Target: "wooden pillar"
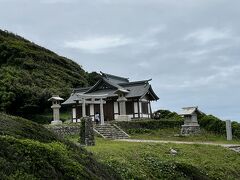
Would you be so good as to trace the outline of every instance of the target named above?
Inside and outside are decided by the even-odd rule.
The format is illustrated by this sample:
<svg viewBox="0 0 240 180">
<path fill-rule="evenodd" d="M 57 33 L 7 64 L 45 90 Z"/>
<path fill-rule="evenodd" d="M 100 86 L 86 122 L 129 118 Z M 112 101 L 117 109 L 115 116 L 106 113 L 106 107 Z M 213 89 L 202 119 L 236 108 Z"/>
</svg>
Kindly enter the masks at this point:
<svg viewBox="0 0 240 180">
<path fill-rule="evenodd" d="M 82 98 L 82 117 L 86 117 L 86 107 L 85 104 L 86 106 L 85 102 L 85 98 Z"/>
<path fill-rule="evenodd" d="M 100 98 L 100 115 L 101 125 L 104 125 L 104 115 L 103 104 L 103 100 L 104 99 Z"/>
<path fill-rule="evenodd" d="M 94 116 L 94 104 L 90 104 L 90 116 Z"/>
<path fill-rule="evenodd" d="M 138 103 L 139 105 L 139 117 L 142 118 L 143 117 L 142 110 L 142 103 L 139 99 Z"/>
<path fill-rule="evenodd" d="M 152 113 L 151 102 L 149 101 L 150 114 L 150 118 L 154 117 L 153 116 Z"/>
<path fill-rule="evenodd" d="M 138 118 L 140 118 L 140 108 L 139 101 L 137 101 L 138 109 Z"/>
<path fill-rule="evenodd" d="M 114 119 L 116 119 L 116 115 L 119 115 L 119 106 L 118 102 L 114 102 Z"/>
<path fill-rule="evenodd" d="M 134 118 L 138 117 L 138 102 L 134 101 L 133 103 L 134 107 Z M 137 115 L 136 116 L 136 114 L 137 114 Z"/>
<path fill-rule="evenodd" d="M 150 102 L 149 100 L 147 104 L 148 108 L 148 118 L 152 117 L 150 115 Z"/>
</svg>

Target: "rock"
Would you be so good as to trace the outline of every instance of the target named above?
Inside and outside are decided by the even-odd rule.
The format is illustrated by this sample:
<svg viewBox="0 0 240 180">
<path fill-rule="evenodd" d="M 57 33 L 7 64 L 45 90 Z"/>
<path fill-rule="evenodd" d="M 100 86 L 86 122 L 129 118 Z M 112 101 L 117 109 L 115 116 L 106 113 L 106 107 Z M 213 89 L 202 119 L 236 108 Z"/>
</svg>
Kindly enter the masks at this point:
<svg viewBox="0 0 240 180">
<path fill-rule="evenodd" d="M 173 155 L 177 155 L 178 152 L 175 150 L 171 148 L 170 149 L 170 154 Z"/>
<path fill-rule="evenodd" d="M 240 153 L 240 146 L 232 146 L 228 148 L 238 153 Z"/>
</svg>

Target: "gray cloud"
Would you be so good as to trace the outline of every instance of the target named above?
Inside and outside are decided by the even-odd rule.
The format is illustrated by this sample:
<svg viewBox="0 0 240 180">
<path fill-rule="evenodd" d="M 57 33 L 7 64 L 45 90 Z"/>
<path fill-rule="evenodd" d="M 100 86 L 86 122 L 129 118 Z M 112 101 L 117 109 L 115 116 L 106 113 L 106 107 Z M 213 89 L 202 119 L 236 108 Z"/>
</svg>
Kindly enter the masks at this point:
<svg viewBox="0 0 240 180">
<path fill-rule="evenodd" d="M 110 73 L 129 77 L 133 80 L 153 78 L 152 85 L 161 99 L 153 105 L 153 109 L 164 108 L 177 111 L 184 106 L 198 105 L 205 112 L 217 115 L 224 119 L 231 119 L 240 120 L 239 104 L 240 100 L 240 84 L 238 80 L 240 76 L 240 63 L 239 58 L 240 38 L 239 8 L 240 2 L 223 0 L 184 0 L 180 2 L 176 0 L 93 0 L 89 1 L 83 0 L 42 0 L 38 1 L 22 0 L 0 0 L 0 28 L 9 30 L 25 37 L 62 55 L 73 59 L 83 66 L 87 71 L 105 71 Z"/>
<path fill-rule="evenodd" d="M 65 42 L 65 47 L 70 48 L 77 49 L 85 51 L 89 53 L 105 53 L 112 48 L 116 48 L 122 46 L 124 46 L 130 44 L 134 42 L 134 40 L 120 36 L 116 36 L 116 35 L 114 36 L 108 36 L 94 37 L 90 37 L 86 39 L 78 40 L 71 41 Z"/>
</svg>

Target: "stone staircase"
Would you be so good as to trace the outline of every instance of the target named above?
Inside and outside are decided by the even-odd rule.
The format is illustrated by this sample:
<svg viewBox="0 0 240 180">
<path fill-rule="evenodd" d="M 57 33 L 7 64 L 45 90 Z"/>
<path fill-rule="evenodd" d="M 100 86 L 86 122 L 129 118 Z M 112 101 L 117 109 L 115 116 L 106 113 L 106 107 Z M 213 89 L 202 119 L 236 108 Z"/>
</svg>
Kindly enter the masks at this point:
<svg viewBox="0 0 240 180">
<path fill-rule="evenodd" d="M 120 128 L 117 125 L 113 124 L 106 124 L 102 125 L 97 125 L 94 127 L 94 131 L 98 134 L 104 138 L 115 139 L 125 139 L 129 138 L 129 135 L 126 133 Z"/>
</svg>

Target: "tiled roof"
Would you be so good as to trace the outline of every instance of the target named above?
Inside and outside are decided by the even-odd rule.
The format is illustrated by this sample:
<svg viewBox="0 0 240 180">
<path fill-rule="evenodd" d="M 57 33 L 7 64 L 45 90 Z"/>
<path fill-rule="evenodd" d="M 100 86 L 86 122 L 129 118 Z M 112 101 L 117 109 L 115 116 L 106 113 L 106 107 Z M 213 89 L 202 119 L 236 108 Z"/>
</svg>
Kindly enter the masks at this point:
<svg viewBox="0 0 240 180">
<path fill-rule="evenodd" d="M 129 82 L 128 78 L 118 76 L 114 75 L 101 72 L 102 76 L 103 77 L 114 83 L 118 84 L 119 83 L 125 83 Z"/>
<path fill-rule="evenodd" d="M 196 107 L 188 107 L 182 108 L 182 113 L 181 111 L 180 115 L 191 115 L 196 112 L 200 112 L 201 113 L 198 109 L 197 105 Z"/>
<path fill-rule="evenodd" d="M 78 98 L 77 94 L 81 94 L 83 93 L 72 93 L 68 99 L 64 102 L 61 104 L 64 105 L 75 104 L 75 101 L 74 100 L 78 99 Z"/>
<path fill-rule="evenodd" d="M 150 80 L 138 81 L 133 82 L 129 82 L 127 78 L 118 77 L 116 76 L 119 80 L 120 79 L 122 78 L 121 82 L 118 82 L 109 78 L 106 77 L 113 76 L 105 73 L 101 80 L 98 81 L 94 86 L 85 88 L 78 88 L 73 90 L 73 92 L 69 98 L 62 104 L 75 104 L 74 100 L 77 100 L 78 98 L 77 94 L 97 95 L 105 94 L 109 97 L 116 97 L 118 96 L 115 92 L 120 89 L 124 91 L 129 93 L 126 93 L 126 98 L 140 97 L 138 98 L 140 98 L 144 96 L 149 92 L 149 93 L 155 101 L 159 99 L 155 93 L 153 91 L 150 84 L 149 83 Z M 100 89 L 99 91 L 98 86 L 102 83 L 109 84 L 109 88 L 105 89 Z"/>
</svg>

